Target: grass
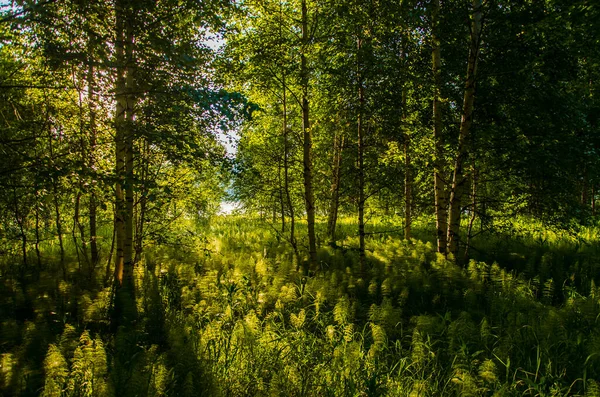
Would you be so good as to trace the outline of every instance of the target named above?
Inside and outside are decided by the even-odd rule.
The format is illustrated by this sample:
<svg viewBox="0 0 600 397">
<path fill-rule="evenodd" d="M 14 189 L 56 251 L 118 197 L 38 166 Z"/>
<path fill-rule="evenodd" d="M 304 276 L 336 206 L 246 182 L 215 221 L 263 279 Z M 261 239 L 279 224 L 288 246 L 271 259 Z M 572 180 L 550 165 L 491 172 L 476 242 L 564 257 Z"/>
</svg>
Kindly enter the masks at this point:
<svg viewBox="0 0 600 397">
<path fill-rule="evenodd" d="M 473 241 L 472 259 L 459 266 L 434 252 L 429 225 L 424 221 L 415 225 L 417 239 L 403 241 L 395 219 L 371 219 L 367 242 L 369 271 L 360 277 L 354 224 L 348 219 L 340 220 L 340 249 L 323 246 L 318 251 L 320 271 L 307 279 L 297 273 L 292 250 L 272 229 L 257 219 L 230 216 L 219 218 L 197 230 L 189 225 L 172 244 L 150 247 L 136 273 L 139 320 L 135 330 L 107 332 L 111 290 L 100 285 L 84 290 L 75 286 L 77 271 L 71 257 L 72 280 L 60 283 L 50 267 L 21 292 L 18 280 L 3 279 L 2 305 L 0 392 L 9 395 L 65 395 L 350 396 L 535 396 L 600 395 L 600 299 L 596 228 L 586 228 L 570 234 L 546 229 L 532 221 L 518 221 L 510 232 Z M 29 312 L 19 312 L 29 304 Z"/>
</svg>

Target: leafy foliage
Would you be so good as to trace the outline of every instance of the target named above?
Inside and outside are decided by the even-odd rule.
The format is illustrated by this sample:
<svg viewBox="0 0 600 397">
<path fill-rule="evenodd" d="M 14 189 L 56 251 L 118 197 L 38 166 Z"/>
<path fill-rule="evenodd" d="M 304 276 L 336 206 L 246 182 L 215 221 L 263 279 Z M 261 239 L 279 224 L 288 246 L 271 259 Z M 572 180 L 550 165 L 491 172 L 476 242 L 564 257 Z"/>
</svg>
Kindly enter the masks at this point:
<svg viewBox="0 0 600 397">
<path fill-rule="evenodd" d="M 600 396 L 600 241 L 596 213 L 598 176 L 599 59 L 598 7 L 587 0 L 503 1 L 407 1 L 269 0 L 259 1 L 120 0 L 113 2 L 68 0 L 62 1 L 15 1 L 0 7 L 0 394 L 59 396 L 273 396 L 446 396 Z M 440 227 L 434 219 L 433 169 L 446 186 L 459 221 L 457 250 L 435 252 Z M 466 105 L 474 87 L 464 74 L 467 59 L 477 87 L 473 118 Z M 240 205 L 237 216 L 217 215 L 225 196 Z M 473 42 L 474 22 L 481 13 L 485 32 Z M 432 135 L 432 101 L 442 116 Z M 316 204 L 316 263 L 313 225 L 312 195 Z M 460 127 L 473 121 L 468 134 Z M 439 48 L 441 63 L 433 67 Z"/>
</svg>

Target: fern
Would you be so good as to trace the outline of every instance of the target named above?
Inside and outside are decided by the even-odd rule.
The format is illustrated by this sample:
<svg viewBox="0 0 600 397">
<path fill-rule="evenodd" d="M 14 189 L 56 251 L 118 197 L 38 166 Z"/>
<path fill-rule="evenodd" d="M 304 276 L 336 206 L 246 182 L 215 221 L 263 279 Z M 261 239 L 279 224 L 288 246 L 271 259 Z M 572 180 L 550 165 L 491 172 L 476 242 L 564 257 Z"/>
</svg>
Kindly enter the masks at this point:
<svg viewBox="0 0 600 397">
<path fill-rule="evenodd" d="M 466 397 L 471 396 L 475 396 L 479 395 L 479 389 L 476 381 L 474 377 L 468 371 L 461 369 L 455 370 L 452 378 L 452 382 L 457 385 L 460 391 L 460 395 Z"/>
<path fill-rule="evenodd" d="M 479 377 L 486 383 L 490 384 L 498 382 L 497 369 L 495 364 L 491 359 L 487 359 L 482 362 L 479 368 Z"/>
<path fill-rule="evenodd" d="M 480 325 L 480 337 L 484 345 L 488 345 L 491 341 L 492 337 L 493 336 L 491 327 L 489 324 L 488 320 L 485 316 Z"/>
<path fill-rule="evenodd" d="M 351 342 L 354 338 L 354 324 L 350 323 L 351 324 L 346 324 L 343 329 L 343 339 L 347 342 Z"/>
<path fill-rule="evenodd" d="M 347 297 L 346 296 L 339 298 L 333 310 L 334 321 L 340 325 L 345 325 L 349 321 L 350 313 L 350 303 Z"/>
<path fill-rule="evenodd" d="M 586 383 L 586 391 L 585 396 L 588 397 L 600 397 L 600 383 L 592 379 L 588 379 Z"/>
<path fill-rule="evenodd" d="M 297 315 L 293 313 L 290 314 L 290 321 L 293 327 L 297 328 L 298 329 L 302 328 L 305 322 L 306 316 L 305 310 L 301 309 Z"/>
<path fill-rule="evenodd" d="M 62 334 L 61 334 L 58 345 L 63 356 L 70 362 L 72 361 L 73 355 L 75 351 L 79 344 L 79 334 L 75 328 L 69 324 L 66 324 Z"/>
<path fill-rule="evenodd" d="M 409 396 L 410 397 L 423 397 L 428 395 L 428 385 L 426 381 L 420 380 L 418 380 L 413 383 Z"/>
<path fill-rule="evenodd" d="M 413 332 L 411 346 L 412 351 L 411 354 L 411 359 L 414 365 L 418 368 L 422 368 L 427 364 L 429 356 L 429 351 L 428 347 L 425 343 L 422 336 L 420 331 L 416 327 Z"/>
<path fill-rule="evenodd" d="M 368 289 L 369 295 L 374 296 L 376 296 L 378 292 L 379 288 L 379 285 L 376 279 L 374 278 L 369 282 Z"/>
<path fill-rule="evenodd" d="M 166 396 L 170 386 L 173 381 L 173 377 L 174 373 L 173 370 L 168 368 L 166 358 L 164 355 L 160 355 L 155 363 L 152 364 L 150 384 L 149 395 L 160 396 Z"/>
<path fill-rule="evenodd" d="M 4 353 L 0 355 L 0 378 L 1 384 L 4 389 L 9 389 L 9 387 L 13 382 L 15 375 L 17 375 L 15 370 L 17 369 L 16 366 L 15 357 L 13 353 Z"/>
<path fill-rule="evenodd" d="M 543 287 L 543 297 L 546 303 L 551 303 L 554 295 L 554 282 L 552 278 L 551 278 L 545 281 Z"/>
<path fill-rule="evenodd" d="M 86 329 L 79 339 L 79 345 L 76 349 L 73 357 L 72 368 L 67 388 L 71 394 L 77 392 L 84 396 L 110 396 L 112 392 L 107 381 L 108 372 L 107 363 L 107 359 L 103 344 L 100 339 L 92 339 Z"/>
<path fill-rule="evenodd" d="M 372 334 L 373 342 L 373 343 L 377 348 L 378 349 L 383 349 L 387 344 L 387 336 L 385 330 L 379 325 L 378 325 L 371 323 L 370 325 Z"/>
<path fill-rule="evenodd" d="M 62 396 L 64 392 L 68 376 L 69 376 L 69 369 L 68 364 L 61 351 L 60 348 L 53 344 L 50 344 L 44 361 L 45 383 L 41 396 L 46 397 Z"/>
<path fill-rule="evenodd" d="M 261 326 L 260 321 L 256 314 L 254 310 L 251 310 L 245 317 L 244 319 L 247 331 L 253 335 L 255 335 L 259 333 L 261 329 Z"/>
</svg>

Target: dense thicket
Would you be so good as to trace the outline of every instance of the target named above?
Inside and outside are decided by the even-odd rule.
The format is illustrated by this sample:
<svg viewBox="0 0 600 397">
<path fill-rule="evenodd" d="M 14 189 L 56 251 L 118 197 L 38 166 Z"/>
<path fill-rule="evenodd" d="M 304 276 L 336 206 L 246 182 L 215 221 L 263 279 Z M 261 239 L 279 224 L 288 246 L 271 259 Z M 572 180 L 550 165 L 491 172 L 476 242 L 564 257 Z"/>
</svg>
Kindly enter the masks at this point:
<svg viewBox="0 0 600 397">
<path fill-rule="evenodd" d="M 260 106 L 260 112 L 242 128 L 239 155 L 238 197 L 249 207 L 276 212 L 282 219 L 306 210 L 301 200 L 282 200 L 290 189 L 292 198 L 302 193 L 302 187 L 295 183 L 297 172 L 285 178 L 282 171 L 297 163 L 303 143 L 301 132 L 301 57 L 304 53 L 310 65 L 309 90 L 314 151 L 312 162 L 317 212 L 322 215 L 336 213 L 340 204 L 345 210 L 407 213 L 405 228 L 410 229 L 410 215 L 431 214 L 435 209 L 440 252 L 458 254 L 458 246 L 465 248 L 470 231 L 459 230 L 461 213 L 486 221 L 491 217 L 531 214 L 553 223 L 586 222 L 595 210 L 597 102 L 598 29 L 590 20 L 599 10 L 586 2 L 434 2 L 312 2 L 307 6 L 311 37 L 305 44 L 300 36 L 300 2 L 243 2 L 242 13 L 228 31 L 226 57 L 235 64 L 236 87 Z"/>
<path fill-rule="evenodd" d="M 400 1 L 282 0 L 109 0 L 14 1 L 0 6 L 0 393 L 59 395 L 442 395 L 596 395 L 600 338 L 594 328 L 599 318 L 596 213 L 600 168 L 599 146 L 600 7 L 590 0 L 497 1 L 417 0 Z M 216 215 L 226 199 L 240 208 L 230 220 Z"/>
</svg>

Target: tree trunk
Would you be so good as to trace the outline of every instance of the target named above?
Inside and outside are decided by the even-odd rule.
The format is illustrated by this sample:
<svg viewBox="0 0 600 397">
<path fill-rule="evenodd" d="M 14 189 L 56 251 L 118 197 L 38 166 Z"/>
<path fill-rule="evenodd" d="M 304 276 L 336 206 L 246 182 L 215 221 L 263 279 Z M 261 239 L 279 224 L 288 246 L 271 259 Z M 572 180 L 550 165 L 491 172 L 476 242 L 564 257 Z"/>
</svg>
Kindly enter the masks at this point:
<svg viewBox="0 0 600 397">
<path fill-rule="evenodd" d="M 89 60 L 87 77 L 88 93 L 87 97 L 89 116 L 89 142 L 88 167 L 91 172 L 94 172 L 96 166 L 95 157 L 95 153 L 97 142 L 96 119 L 96 100 L 94 70 L 92 62 L 92 53 L 94 46 L 91 37 L 88 50 Z M 91 263 L 90 274 L 87 276 L 92 280 L 94 271 L 99 261 L 99 255 L 97 243 L 97 207 L 95 174 L 90 185 L 89 210 L 90 246 Z"/>
<path fill-rule="evenodd" d="M 412 232 L 412 176 L 410 166 L 411 168 L 410 145 L 410 136 L 405 133 L 404 142 L 405 166 L 405 211 L 404 240 L 410 240 Z"/>
<path fill-rule="evenodd" d="M 284 142 L 283 167 L 284 169 L 284 188 L 285 200 L 289 213 L 289 221 L 290 225 L 289 236 L 289 241 L 294 253 L 294 257 L 296 261 L 296 271 L 299 271 L 299 267 L 301 263 L 295 235 L 295 211 L 291 197 L 289 171 L 289 158 L 290 154 L 289 141 L 289 132 L 287 118 L 288 109 L 287 108 L 287 92 L 286 73 L 285 66 L 282 65 L 282 108 L 283 113 L 282 120 L 282 130 Z M 280 2 L 280 17 L 279 34 L 283 43 L 283 4 Z"/>
<path fill-rule="evenodd" d="M 410 135 L 408 131 L 408 127 L 406 122 L 407 116 L 406 110 L 407 104 L 407 97 L 406 88 L 404 86 L 402 96 L 402 114 L 403 142 L 404 149 L 405 165 L 404 185 L 405 187 L 405 207 L 404 212 L 405 216 L 404 231 L 404 239 L 408 241 L 411 237 L 412 219 L 412 179 L 411 168 L 410 145 Z"/>
<path fill-rule="evenodd" d="M 85 235 L 85 228 L 80 219 L 81 197 L 82 194 L 80 189 L 77 194 L 75 200 L 74 212 L 73 217 L 73 222 L 72 235 L 75 248 L 77 255 L 80 272 L 82 267 L 80 256 L 79 254 L 80 250 L 87 268 L 88 272 L 90 268 L 89 263 L 87 252 L 87 247 Z M 79 231 L 81 247 L 79 246 L 77 236 L 77 231 Z"/>
<path fill-rule="evenodd" d="M 41 270 L 42 266 L 40 247 L 39 248 L 40 240 L 40 234 L 39 227 L 40 229 L 39 220 L 39 200 L 36 200 L 35 211 L 35 247 L 37 263 L 38 271 Z"/>
<path fill-rule="evenodd" d="M 23 279 L 25 272 L 28 265 L 27 256 L 27 238 L 24 224 L 25 220 L 25 216 L 20 214 L 19 207 L 19 202 L 17 193 L 16 188 L 13 188 L 14 208 L 15 219 L 19 228 L 21 240 L 22 259 L 22 263 L 21 274 Z"/>
<path fill-rule="evenodd" d="M 284 194 L 284 188 L 282 180 L 281 171 L 282 167 L 281 160 L 279 160 L 278 163 L 278 174 L 279 196 L 279 202 L 281 217 L 281 232 L 282 236 L 285 233 L 286 225 L 285 211 Z"/>
<path fill-rule="evenodd" d="M 591 204 L 592 216 L 595 216 L 596 214 L 596 203 L 595 194 L 596 196 L 595 184 L 592 184 L 591 199 Z"/>
<path fill-rule="evenodd" d="M 587 168 L 588 167 L 584 166 L 583 171 L 582 183 L 581 196 L 581 205 L 586 208 L 589 202 L 588 197 L 589 184 L 588 183 L 588 175 Z"/>
<path fill-rule="evenodd" d="M 332 247 L 336 247 L 336 227 L 338 215 L 339 203 L 339 193 L 341 181 L 341 163 L 344 141 L 343 133 L 339 132 L 334 135 L 333 173 L 332 171 L 331 199 L 328 220 L 328 231 L 329 243 Z"/>
<path fill-rule="evenodd" d="M 135 289 L 133 273 L 133 144 L 134 101 L 133 48 L 134 43 L 133 30 L 133 12 L 130 8 L 135 3 L 130 3 L 123 0 L 117 0 L 115 4 L 116 12 L 116 44 L 117 66 L 115 123 L 116 129 L 116 156 L 117 178 L 115 203 L 116 207 L 116 236 L 117 258 L 115 277 L 116 291 L 113 321 L 113 326 L 128 325 L 137 318 L 137 310 L 135 304 Z"/>
<path fill-rule="evenodd" d="M 477 66 L 480 44 L 482 24 L 482 0 L 473 0 L 473 13 L 471 23 L 471 32 L 468 62 L 462 113 L 459 136 L 457 155 L 455 160 L 452 187 L 450 197 L 450 213 L 448 225 L 448 252 L 456 256 L 458 249 L 461 213 L 461 204 L 465 189 L 466 179 L 463 173 L 463 166 L 464 160 L 467 154 L 467 139 L 471 130 L 473 115 Z"/>
<path fill-rule="evenodd" d="M 365 194 L 364 161 L 364 133 L 363 128 L 364 94 L 364 90 L 362 78 L 362 67 L 360 58 L 360 54 L 362 43 L 362 38 L 357 38 L 357 52 L 358 84 L 358 113 L 357 117 L 358 163 L 358 186 L 359 190 L 358 205 L 358 224 L 359 246 L 359 263 L 361 275 L 365 274 L 365 233 L 364 218 Z"/>
<path fill-rule="evenodd" d="M 116 134 L 116 160 L 118 181 L 116 186 L 117 230 L 116 238 L 117 256 L 116 279 L 120 288 L 133 276 L 133 260 L 132 256 L 133 248 L 133 135 L 132 129 L 134 120 L 133 109 L 133 37 L 132 23 L 130 15 L 125 16 L 122 2 L 117 0 L 117 44 L 116 48 L 118 73 L 116 85 L 116 112 L 115 116 Z"/>
<path fill-rule="evenodd" d="M 148 189 L 147 188 L 147 183 L 149 175 L 149 150 L 150 150 L 148 141 L 144 139 L 141 145 L 141 149 L 140 160 L 141 162 L 139 179 L 141 184 L 138 203 L 138 208 L 136 212 L 137 216 L 135 235 L 135 256 L 133 261 L 136 265 L 141 258 L 143 250 L 143 244 L 145 228 L 144 227 L 146 220 L 147 198 Z"/>
<path fill-rule="evenodd" d="M 73 220 L 72 237 L 77 256 L 80 273 L 82 268 L 80 253 L 83 256 L 86 268 L 89 274 L 90 265 L 87 253 L 87 242 L 85 232 L 85 227 L 81 222 L 80 214 L 81 206 L 81 199 L 84 189 L 84 179 L 79 177 L 79 183 L 78 183 L 73 216 Z M 87 157 L 86 148 L 87 144 L 85 139 L 86 131 L 82 88 L 78 88 L 78 97 L 80 129 L 79 133 L 80 139 L 80 168 L 81 175 L 84 175 L 87 162 Z M 73 81 L 75 86 L 76 80 L 75 75 L 73 73 Z M 80 247 L 78 243 L 77 231 L 79 233 Z"/>
<path fill-rule="evenodd" d="M 467 231 L 467 237 L 465 251 L 465 260 L 468 260 L 469 254 L 470 244 L 472 236 L 472 232 L 474 224 L 477 214 L 477 194 L 478 174 L 477 170 L 473 167 L 472 176 L 472 190 L 471 215 Z"/>
<path fill-rule="evenodd" d="M 434 192 L 437 244 L 437 252 L 446 254 L 446 250 L 447 242 L 446 238 L 447 228 L 447 194 L 446 183 L 444 177 L 444 154 L 442 136 L 441 89 L 441 60 L 440 39 L 438 35 L 438 20 L 440 9 L 440 0 L 433 0 L 432 21 L 432 68 L 434 79 L 433 114 L 433 134 L 435 151 L 434 156 Z"/>
<path fill-rule="evenodd" d="M 60 212 L 60 208 L 58 198 L 58 190 L 56 186 L 56 182 L 54 180 L 53 185 L 53 201 L 54 205 L 55 215 L 56 228 L 59 242 L 60 254 L 60 264 L 62 271 L 63 275 L 63 279 L 67 279 L 67 273 L 65 259 L 65 254 L 63 238 L 62 221 Z"/>
<path fill-rule="evenodd" d="M 64 281 L 67 277 L 67 273 L 65 261 L 65 254 L 63 238 L 62 221 L 60 211 L 60 204 L 58 198 L 58 186 L 57 177 L 52 178 L 53 197 L 54 211 L 55 215 L 56 231 L 58 236 L 60 252 L 60 264 L 62 271 Z M 49 143 L 50 156 L 53 161 L 54 159 L 54 153 L 52 141 L 52 137 L 50 134 Z"/>
<path fill-rule="evenodd" d="M 287 206 L 289 213 L 289 221 L 290 225 L 289 236 L 289 240 L 294 252 L 296 261 L 296 271 L 299 271 L 300 259 L 295 234 L 295 213 L 290 191 L 289 164 L 289 130 L 287 126 L 287 96 L 286 75 L 284 70 L 282 75 L 283 97 L 283 121 L 282 126 L 284 141 L 284 155 L 283 159 L 284 175 L 284 189 Z"/>
<path fill-rule="evenodd" d="M 309 75 L 306 54 L 309 44 L 309 38 L 306 0 L 302 0 L 301 6 L 302 12 L 301 28 L 302 34 L 301 63 L 300 73 L 302 94 L 302 120 L 303 142 L 304 191 L 305 195 L 305 203 L 307 215 L 307 223 L 309 246 L 309 266 L 303 270 L 307 276 L 309 268 L 316 270 L 317 264 L 315 226 L 315 205 L 312 176 L 312 132 L 309 121 L 309 108 L 308 93 Z"/>
<path fill-rule="evenodd" d="M 113 211 L 114 212 L 113 223 L 113 231 L 111 239 L 111 244 L 107 258 L 108 258 L 106 264 L 104 280 L 104 286 L 108 288 L 109 284 L 111 275 L 111 266 L 113 254 L 115 249 L 116 241 L 116 230 L 117 232 L 116 222 L 117 218 L 116 213 L 116 205 Z"/>
<path fill-rule="evenodd" d="M 22 251 L 23 269 L 21 273 L 24 274 L 27 267 L 27 237 L 23 227 L 22 223 L 19 223 L 20 231 L 22 241 L 22 247 L 21 245 Z"/>
<path fill-rule="evenodd" d="M 133 48 L 134 42 L 132 21 L 132 17 L 130 14 L 126 20 L 126 40 L 125 45 L 126 67 L 126 104 L 125 123 L 127 127 L 125 131 L 125 171 L 126 175 L 125 198 L 126 203 L 125 220 L 124 263 L 124 277 L 130 279 L 128 281 L 132 286 L 133 274 L 133 241 L 134 195 L 133 191 L 134 177 L 134 136 L 133 126 L 135 118 L 134 109 L 135 94 L 134 68 L 134 59 Z"/>
<path fill-rule="evenodd" d="M 116 170 L 115 170 L 117 181 L 115 187 L 115 227 L 116 231 L 115 236 L 116 257 L 115 264 L 115 282 L 119 288 L 123 285 L 124 269 L 125 222 L 126 213 L 124 192 L 125 178 L 125 139 L 127 99 L 125 74 L 126 70 L 125 63 L 125 28 L 123 2 L 119 0 L 116 0 L 116 44 L 115 48 L 116 52 L 117 74 L 115 91 L 116 95 L 115 124 L 115 128 Z"/>
</svg>

